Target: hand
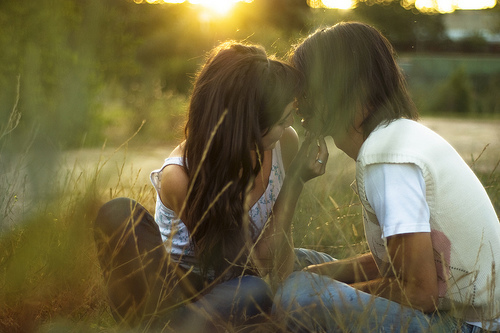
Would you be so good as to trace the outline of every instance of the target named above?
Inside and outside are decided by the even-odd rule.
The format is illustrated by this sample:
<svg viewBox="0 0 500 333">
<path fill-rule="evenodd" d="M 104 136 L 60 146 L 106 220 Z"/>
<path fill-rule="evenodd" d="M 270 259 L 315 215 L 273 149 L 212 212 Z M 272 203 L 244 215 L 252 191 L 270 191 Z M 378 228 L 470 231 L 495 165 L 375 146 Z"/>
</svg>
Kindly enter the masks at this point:
<svg viewBox="0 0 500 333">
<path fill-rule="evenodd" d="M 306 137 L 293 161 L 292 162 L 287 173 L 287 177 L 288 177 L 305 182 L 316 177 L 324 174 L 329 155 L 326 143 L 323 136 L 314 138 L 308 133 L 306 133 Z"/>
</svg>

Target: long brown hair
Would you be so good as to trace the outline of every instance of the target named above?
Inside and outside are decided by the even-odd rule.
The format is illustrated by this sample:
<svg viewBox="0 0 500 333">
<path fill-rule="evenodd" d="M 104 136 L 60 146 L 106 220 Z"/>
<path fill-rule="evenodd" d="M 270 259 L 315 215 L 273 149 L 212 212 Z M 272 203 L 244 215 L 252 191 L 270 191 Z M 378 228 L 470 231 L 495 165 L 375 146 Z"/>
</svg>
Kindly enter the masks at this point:
<svg viewBox="0 0 500 333">
<path fill-rule="evenodd" d="M 261 138 L 281 117 L 286 106 L 293 100 L 299 89 L 301 82 L 299 72 L 283 62 L 268 58 L 262 47 L 226 42 L 212 51 L 196 78 L 190 102 L 188 119 L 185 130 L 186 140 L 184 159 L 189 179 L 189 188 L 185 206 L 187 225 L 203 274 L 213 269 L 217 276 L 228 270 L 233 276 L 247 269 L 248 245 L 250 240 L 255 237 L 249 224 L 247 199 L 247 194 L 252 187 L 254 179 L 260 170 L 263 159 Z M 252 161 L 252 150 L 257 152 L 257 163 Z"/>
<path fill-rule="evenodd" d="M 365 138 L 378 124 L 401 118 L 418 119 L 418 113 L 408 93 L 405 79 L 395 60 L 395 52 L 389 41 L 376 29 L 366 24 L 355 22 L 343 22 L 327 28 L 318 29 L 295 48 L 292 57 L 293 65 L 306 76 L 306 92 L 299 101 L 299 110 L 306 117 L 320 117 L 318 123 L 324 127 L 318 131 L 330 135 L 336 131 L 346 131 L 354 122 L 354 116 L 360 109 L 365 113 L 362 125 Z"/>
</svg>

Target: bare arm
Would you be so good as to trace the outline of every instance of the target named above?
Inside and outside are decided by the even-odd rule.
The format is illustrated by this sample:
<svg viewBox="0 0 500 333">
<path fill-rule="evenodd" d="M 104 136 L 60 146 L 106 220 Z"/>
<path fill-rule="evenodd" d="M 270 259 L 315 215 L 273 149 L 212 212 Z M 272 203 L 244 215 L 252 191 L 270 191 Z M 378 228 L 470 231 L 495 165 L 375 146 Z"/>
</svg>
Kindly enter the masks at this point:
<svg viewBox="0 0 500 333">
<path fill-rule="evenodd" d="M 379 273 L 371 253 L 366 254 L 355 257 L 322 264 L 309 266 L 305 270 L 315 273 L 329 276 L 339 281 L 350 284 L 357 289 L 376 295 L 425 312 L 432 312 L 436 310 L 438 295 L 437 275 L 433 255 L 430 233 L 412 233 L 392 236 L 388 238 L 388 252 L 393 268 L 383 276 Z"/>
<path fill-rule="evenodd" d="M 392 265 L 392 272 L 388 272 L 385 277 L 366 282 L 354 283 L 354 287 L 369 293 L 386 298 L 399 303 L 419 310 L 425 312 L 432 312 L 436 310 L 438 295 L 438 290 L 437 275 L 434 260 L 430 233 L 411 233 L 392 236 L 388 238 L 388 252 Z"/>
<path fill-rule="evenodd" d="M 273 208 L 273 213 L 266 225 L 255 246 L 255 256 L 261 267 L 264 270 L 263 275 L 271 273 L 280 281 L 287 277 L 291 272 L 293 268 L 294 253 L 293 252 L 294 245 L 291 235 L 291 225 L 293 216 L 298 199 L 301 193 L 305 182 L 324 173 L 326 163 L 328 159 L 328 152 L 326 144 L 323 138 L 318 140 L 319 147 L 312 138 L 306 138 L 299 151 L 296 156 L 290 164 L 281 190 L 277 200 Z M 316 161 L 319 158 L 325 162 L 321 164 Z"/>
<path fill-rule="evenodd" d="M 381 277 L 381 276 L 371 253 L 367 253 L 352 258 L 344 259 L 315 265 L 307 266 L 304 270 L 317 274 L 329 276 L 336 280 L 349 284 L 373 280 Z"/>
<path fill-rule="evenodd" d="M 184 202 L 186 198 L 189 181 L 187 174 L 184 167 L 179 165 L 167 165 L 162 171 L 161 178 L 160 199 L 164 205 L 178 214 L 182 213 L 181 219 L 185 222 L 185 207 L 183 211 Z M 174 149 L 170 155 L 170 157 L 178 157 L 182 156 L 183 150 L 183 143 Z"/>
</svg>

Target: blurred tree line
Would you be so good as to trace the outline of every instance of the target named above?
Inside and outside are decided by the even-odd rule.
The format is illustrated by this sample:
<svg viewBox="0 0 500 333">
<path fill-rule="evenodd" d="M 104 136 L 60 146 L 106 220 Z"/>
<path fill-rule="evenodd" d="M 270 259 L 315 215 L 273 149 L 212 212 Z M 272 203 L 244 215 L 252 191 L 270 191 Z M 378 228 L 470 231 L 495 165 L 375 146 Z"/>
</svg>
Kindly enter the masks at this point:
<svg viewBox="0 0 500 333">
<path fill-rule="evenodd" d="M 472 53 L 495 52 L 499 49 L 485 47 L 481 40 L 454 42 L 447 37 L 441 14 L 421 14 L 414 7 L 401 5 L 399 1 L 383 0 L 364 0 L 355 9 L 347 11 L 310 8 L 305 0 L 255 0 L 251 3 L 239 3 L 227 17 L 211 17 L 200 12 L 196 6 L 188 4 L 137 4 L 130 0 L 44 0 L 30 1 L 2 0 L 0 6 L 0 123 L 5 125 L 18 99 L 18 108 L 22 116 L 18 127 L 9 139 L 15 143 L 10 149 L 31 145 L 41 154 L 60 149 L 101 144 L 105 138 L 114 143 L 120 143 L 146 120 L 146 125 L 142 131 L 147 139 L 158 142 L 175 139 L 183 122 L 184 111 L 192 79 L 206 52 L 219 43 L 229 39 L 240 40 L 264 45 L 269 53 L 285 58 L 294 43 L 320 26 L 331 25 L 343 20 L 358 20 L 375 25 L 390 39 L 400 53 L 452 52 L 465 51 Z M 453 82 L 463 82 L 463 78 L 452 78 Z M 492 110 L 500 112 L 498 104 Z M 491 11 L 500 12 L 498 6 Z"/>
</svg>

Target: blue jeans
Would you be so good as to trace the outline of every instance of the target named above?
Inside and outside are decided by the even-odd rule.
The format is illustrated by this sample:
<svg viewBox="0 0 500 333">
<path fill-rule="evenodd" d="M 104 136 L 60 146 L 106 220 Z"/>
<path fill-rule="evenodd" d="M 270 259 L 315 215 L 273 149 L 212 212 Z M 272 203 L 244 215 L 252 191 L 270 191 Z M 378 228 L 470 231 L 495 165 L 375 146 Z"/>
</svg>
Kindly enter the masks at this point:
<svg viewBox="0 0 500 333">
<path fill-rule="evenodd" d="M 197 301 L 180 307 L 172 311 L 156 322 L 153 328 L 159 331 L 186 332 L 222 332 L 234 330 L 236 325 L 240 331 L 243 327 L 255 327 L 261 322 L 265 321 L 270 308 L 272 304 L 271 290 L 268 284 L 258 277 L 254 276 L 243 276 L 216 285 L 212 290 Z M 162 320 L 169 322 L 166 324 L 162 324 Z"/>
<path fill-rule="evenodd" d="M 453 332 L 474 333 L 481 332 L 480 328 L 460 322 L 456 319 L 444 313 L 426 314 L 380 297 L 376 297 L 355 289 L 350 286 L 327 277 L 307 272 L 293 272 L 277 292 L 272 310 L 276 320 L 282 321 L 289 331 L 294 332 L 431 332 L 439 332 L 448 333 Z"/>
<path fill-rule="evenodd" d="M 333 261 L 337 260 L 331 256 L 325 253 L 320 252 L 313 250 L 302 248 L 295 248 L 294 251 L 295 257 L 293 271 L 299 271 L 306 267 L 311 265 L 324 263 Z"/>
</svg>

